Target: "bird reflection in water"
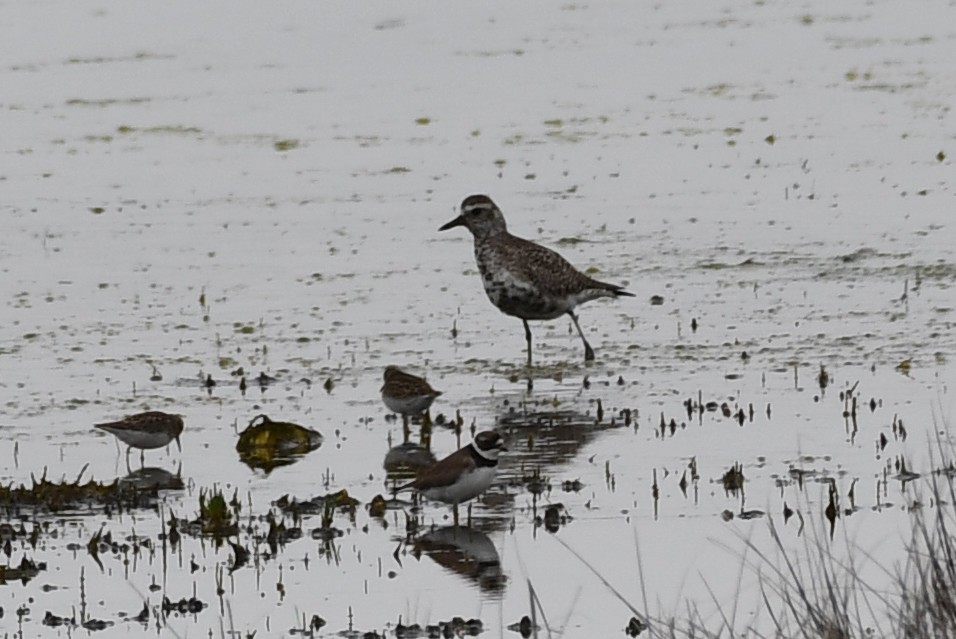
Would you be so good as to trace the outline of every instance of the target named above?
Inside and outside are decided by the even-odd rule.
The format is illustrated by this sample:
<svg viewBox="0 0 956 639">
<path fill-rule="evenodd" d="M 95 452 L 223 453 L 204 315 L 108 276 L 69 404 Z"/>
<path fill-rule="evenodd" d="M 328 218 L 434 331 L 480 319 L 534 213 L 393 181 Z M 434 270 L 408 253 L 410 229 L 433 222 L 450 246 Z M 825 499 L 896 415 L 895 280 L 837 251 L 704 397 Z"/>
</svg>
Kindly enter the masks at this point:
<svg viewBox="0 0 956 639">
<path fill-rule="evenodd" d="M 449 526 L 431 530 L 418 538 L 414 543 L 415 556 L 419 558 L 423 552 L 441 566 L 467 579 L 477 585 L 482 593 L 498 597 L 502 596 L 506 585 L 506 578 L 502 571 L 499 555 L 494 544 L 488 535 L 476 529 L 462 526 Z"/>
<path fill-rule="evenodd" d="M 184 483 L 181 476 L 181 466 L 174 474 L 162 468 L 154 467 L 144 467 L 129 473 L 126 477 L 119 478 L 117 482 L 120 486 L 131 486 L 138 490 L 184 490 Z"/>
<path fill-rule="evenodd" d="M 423 446 L 411 442 L 407 442 L 389 449 L 383 461 L 383 466 L 386 471 L 388 480 L 395 481 L 414 479 L 419 472 L 434 465 L 437 461 L 435 455 Z"/>
</svg>

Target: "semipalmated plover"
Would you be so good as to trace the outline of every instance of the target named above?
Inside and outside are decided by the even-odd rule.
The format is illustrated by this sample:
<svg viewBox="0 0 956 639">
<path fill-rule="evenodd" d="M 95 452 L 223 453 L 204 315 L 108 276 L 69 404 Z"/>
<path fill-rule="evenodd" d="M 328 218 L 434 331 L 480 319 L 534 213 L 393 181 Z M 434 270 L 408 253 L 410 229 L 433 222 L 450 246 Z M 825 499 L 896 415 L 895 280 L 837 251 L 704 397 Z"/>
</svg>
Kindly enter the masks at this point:
<svg viewBox="0 0 956 639">
<path fill-rule="evenodd" d="M 395 492 L 410 489 L 414 489 L 429 499 L 444 502 L 456 506 L 475 497 L 489 488 L 497 471 L 499 453 L 506 450 L 503 439 L 496 431 L 484 431 L 478 433 L 472 442 L 436 463 L 419 474 L 416 480 L 396 488 Z"/>
</svg>

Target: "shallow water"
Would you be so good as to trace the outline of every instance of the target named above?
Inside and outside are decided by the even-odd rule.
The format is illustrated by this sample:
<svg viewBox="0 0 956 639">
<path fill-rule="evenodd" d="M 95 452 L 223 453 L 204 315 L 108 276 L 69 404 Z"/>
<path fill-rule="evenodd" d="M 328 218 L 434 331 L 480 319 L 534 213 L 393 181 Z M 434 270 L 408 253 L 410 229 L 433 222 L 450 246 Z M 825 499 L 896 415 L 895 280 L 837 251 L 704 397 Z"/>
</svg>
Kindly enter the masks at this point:
<svg viewBox="0 0 956 639">
<path fill-rule="evenodd" d="M 43 613 L 113 622 L 99 635 L 287 634 L 317 614 L 328 622 L 321 634 L 480 617 L 491 637 L 529 613 L 528 584 L 533 584 L 551 628 L 573 637 L 619 634 L 633 613 L 568 550 L 572 548 L 638 609 L 657 615 L 682 611 L 685 597 L 710 612 L 709 586 L 725 608 L 740 600 L 739 629 L 762 624 L 756 579 L 738 580 L 744 538 L 769 545 L 766 517 L 725 522 L 722 513 L 763 510 L 800 546 L 797 519 L 783 523 L 784 502 L 821 529 L 830 480 L 847 508 L 851 486 L 857 510 L 837 520 L 838 535 L 892 567 L 911 521 L 897 466 L 926 473 L 938 431 L 953 417 L 955 253 L 951 215 L 953 7 L 926 3 L 917 16 L 905 3 L 729 3 L 707 7 L 673 5 L 341 5 L 234 6 L 50 1 L 3 8 L 3 230 L 0 236 L 0 390 L 0 482 L 18 484 L 37 477 L 110 480 L 128 475 L 122 451 L 91 424 L 151 408 L 185 415 L 184 449 L 146 453 L 151 475 L 180 472 L 184 487 L 163 493 L 162 517 L 196 518 L 200 491 L 216 486 L 243 503 L 243 531 L 233 540 L 252 552 L 252 562 L 230 573 L 234 550 L 185 535 L 176 552 L 162 551 L 160 512 L 23 514 L 51 526 L 35 549 L 18 537 L 7 563 L 47 562 L 38 577 L 0 590 L 0 628 L 33 636 L 58 636 Z M 512 445 L 494 487 L 472 510 L 464 563 L 449 561 L 449 509 L 429 503 L 417 514 L 404 502 L 377 520 L 364 507 L 388 487 L 381 461 L 402 436 L 377 395 L 387 363 L 425 375 L 444 394 L 431 409 L 436 420 L 504 431 Z M 588 304 L 579 313 L 598 360 L 584 367 L 581 343 L 568 320 L 534 324 L 535 361 L 529 393 L 521 323 L 498 313 L 484 298 L 466 231 L 436 232 L 471 192 L 488 192 L 501 206 L 514 233 L 557 249 L 574 264 L 634 292 L 637 298 Z M 302 536 L 269 555 L 261 518 L 283 494 L 303 500 L 342 489 L 362 502 L 354 517 L 334 516 L 343 536 L 329 543 L 310 538 L 321 517 L 306 516 Z M 325 443 L 295 463 L 266 472 L 242 465 L 235 450 L 236 433 L 259 413 L 318 429 Z M 146 536 L 157 550 L 136 555 L 102 550 L 99 566 L 85 546 L 101 528 L 116 540 Z M 121 615 L 160 610 L 163 597 L 204 600 L 205 610 L 133 623 Z M 720 478 L 738 462 L 746 479 L 743 494 L 726 494 Z M 437 426 L 431 444 L 439 457 L 460 445 L 452 430 Z M 851 387 L 860 401 L 855 429 L 839 395 Z M 534 523 L 560 503 L 557 533 Z M 718 410 L 688 415 L 686 401 L 716 402 Z M 250 382 L 244 396 L 233 372 L 242 367 Z M 278 380 L 262 389 L 252 380 L 262 371 Z M 890 578 L 875 568 L 865 573 L 878 586 Z M 822 365 L 830 378 L 824 393 L 817 378 Z M 893 437 L 899 419 L 909 437 Z"/>
</svg>

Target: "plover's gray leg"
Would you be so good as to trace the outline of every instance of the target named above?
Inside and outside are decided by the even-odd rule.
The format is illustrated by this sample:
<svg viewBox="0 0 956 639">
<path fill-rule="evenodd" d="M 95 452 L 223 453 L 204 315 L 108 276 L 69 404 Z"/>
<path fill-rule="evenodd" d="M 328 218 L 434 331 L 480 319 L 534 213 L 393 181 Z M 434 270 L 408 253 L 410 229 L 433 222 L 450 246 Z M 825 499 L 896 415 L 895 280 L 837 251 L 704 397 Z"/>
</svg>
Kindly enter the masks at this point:
<svg viewBox="0 0 956 639">
<path fill-rule="evenodd" d="M 532 337 L 529 325 L 526 319 L 522 319 L 524 326 L 527 345 L 528 367 L 530 368 L 532 365 Z"/>
<path fill-rule="evenodd" d="M 578 318 L 572 311 L 568 311 L 568 314 L 571 318 L 585 346 L 585 362 L 593 361 L 595 357 L 594 351 L 586 339 L 578 322 Z"/>
</svg>

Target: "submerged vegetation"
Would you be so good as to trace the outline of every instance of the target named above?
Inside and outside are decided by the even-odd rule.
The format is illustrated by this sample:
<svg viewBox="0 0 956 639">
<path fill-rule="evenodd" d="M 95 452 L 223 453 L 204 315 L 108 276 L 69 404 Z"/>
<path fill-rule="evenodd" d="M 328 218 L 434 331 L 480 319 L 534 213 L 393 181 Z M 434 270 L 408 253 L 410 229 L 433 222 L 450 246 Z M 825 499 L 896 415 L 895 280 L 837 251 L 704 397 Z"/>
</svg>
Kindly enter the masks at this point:
<svg viewBox="0 0 956 639">
<path fill-rule="evenodd" d="M 91 479 L 81 483 L 82 473 L 73 481 L 62 480 L 57 482 L 48 480 L 45 471 L 39 479 L 31 477 L 31 485 L 0 485 L 0 508 L 8 516 L 17 516 L 27 511 L 34 512 L 61 513 L 65 511 L 87 511 L 97 508 L 110 512 L 142 508 L 153 508 L 158 504 L 159 490 L 158 486 L 142 486 L 122 478 L 106 483 Z"/>
</svg>

